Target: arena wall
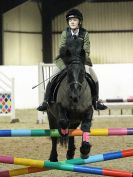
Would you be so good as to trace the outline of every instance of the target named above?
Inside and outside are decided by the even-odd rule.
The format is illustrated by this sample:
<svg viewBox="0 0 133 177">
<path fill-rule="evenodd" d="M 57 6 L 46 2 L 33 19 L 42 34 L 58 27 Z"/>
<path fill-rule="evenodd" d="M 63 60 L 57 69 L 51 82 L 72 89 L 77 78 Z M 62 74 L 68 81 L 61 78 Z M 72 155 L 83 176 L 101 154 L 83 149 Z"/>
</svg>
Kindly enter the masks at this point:
<svg viewBox="0 0 133 177">
<path fill-rule="evenodd" d="M 132 83 L 133 77 L 133 64 L 99 64 L 101 65 L 95 64 L 93 67 L 99 79 L 100 87 L 100 97 L 101 99 L 112 98 L 116 98 L 120 97 L 125 98 L 133 96 L 133 81 Z M 24 109 L 35 108 L 39 105 L 38 98 L 38 90 L 37 88 L 33 89 L 31 88 L 35 85 L 38 84 L 38 65 L 28 66 L 11 66 L 4 65 L 6 66 L 0 66 L 0 71 L 7 75 L 7 76 L 11 77 L 15 79 L 15 108 L 18 109 Z"/>
</svg>

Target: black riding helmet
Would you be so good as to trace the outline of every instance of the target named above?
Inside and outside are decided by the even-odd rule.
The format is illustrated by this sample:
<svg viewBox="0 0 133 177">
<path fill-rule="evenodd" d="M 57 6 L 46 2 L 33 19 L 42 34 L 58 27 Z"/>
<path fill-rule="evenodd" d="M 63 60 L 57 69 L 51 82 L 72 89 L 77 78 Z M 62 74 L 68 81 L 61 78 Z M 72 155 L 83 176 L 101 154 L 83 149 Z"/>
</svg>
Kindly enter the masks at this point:
<svg viewBox="0 0 133 177">
<path fill-rule="evenodd" d="M 77 9 L 71 9 L 71 10 L 67 12 L 66 17 L 66 19 L 67 23 L 69 19 L 72 18 L 78 18 L 81 23 L 83 20 L 83 16 L 81 12 Z"/>
</svg>

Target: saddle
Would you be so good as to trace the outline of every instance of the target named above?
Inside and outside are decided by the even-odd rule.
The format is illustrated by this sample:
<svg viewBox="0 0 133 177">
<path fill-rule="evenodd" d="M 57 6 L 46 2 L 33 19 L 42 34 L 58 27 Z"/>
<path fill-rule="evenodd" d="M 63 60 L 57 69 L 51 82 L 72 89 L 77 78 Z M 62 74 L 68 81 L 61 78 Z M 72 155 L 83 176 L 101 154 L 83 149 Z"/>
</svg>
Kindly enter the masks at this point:
<svg viewBox="0 0 133 177">
<path fill-rule="evenodd" d="M 66 68 L 64 69 L 60 72 L 52 79 L 51 84 L 50 94 L 51 96 L 51 100 L 56 101 L 56 100 L 58 89 L 62 80 L 63 80 L 66 75 L 67 71 Z"/>
<path fill-rule="evenodd" d="M 86 73 L 85 77 L 90 87 L 92 96 L 93 97 L 97 95 L 96 84 L 89 73 Z"/>
<path fill-rule="evenodd" d="M 56 100 L 58 89 L 62 81 L 66 75 L 67 74 L 67 70 L 66 68 L 60 72 L 53 78 L 51 82 L 50 96 L 51 98 L 49 99 L 55 102 Z M 85 77 L 89 85 L 91 90 L 92 96 L 95 96 L 97 94 L 96 91 L 96 85 L 94 81 L 89 73 L 87 73 L 86 72 Z"/>
</svg>

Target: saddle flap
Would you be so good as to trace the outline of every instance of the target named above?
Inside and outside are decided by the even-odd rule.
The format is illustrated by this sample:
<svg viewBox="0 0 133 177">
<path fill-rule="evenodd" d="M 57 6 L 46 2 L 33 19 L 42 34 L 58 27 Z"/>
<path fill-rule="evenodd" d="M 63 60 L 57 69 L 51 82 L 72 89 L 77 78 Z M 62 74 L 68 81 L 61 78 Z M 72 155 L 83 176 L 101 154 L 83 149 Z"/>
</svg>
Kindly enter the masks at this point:
<svg viewBox="0 0 133 177">
<path fill-rule="evenodd" d="M 62 81 L 66 75 L 66 69 L 63 70 L 56 75 L 52 80 L 51 82 L 52 86 L 51 87 L 51 91 L 50 96 L 51 94 L 51 98 L 53 101 L 57 101 L 56 100 L 58 89 Z"/>
</svg>

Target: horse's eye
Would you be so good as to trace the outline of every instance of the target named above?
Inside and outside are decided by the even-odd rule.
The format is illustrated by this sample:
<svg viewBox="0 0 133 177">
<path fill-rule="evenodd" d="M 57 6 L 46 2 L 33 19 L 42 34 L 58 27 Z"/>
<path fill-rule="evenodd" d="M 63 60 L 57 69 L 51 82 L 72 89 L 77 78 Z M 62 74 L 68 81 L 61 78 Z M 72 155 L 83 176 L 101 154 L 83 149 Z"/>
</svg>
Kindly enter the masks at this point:
<svg viewBox="0 0 133 177">
<path fill-rule="evenodd" d="M 83 77 L 85 73 L 83 72 L 81 74 Z"/>
</svg>

